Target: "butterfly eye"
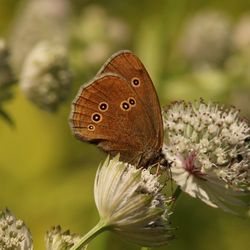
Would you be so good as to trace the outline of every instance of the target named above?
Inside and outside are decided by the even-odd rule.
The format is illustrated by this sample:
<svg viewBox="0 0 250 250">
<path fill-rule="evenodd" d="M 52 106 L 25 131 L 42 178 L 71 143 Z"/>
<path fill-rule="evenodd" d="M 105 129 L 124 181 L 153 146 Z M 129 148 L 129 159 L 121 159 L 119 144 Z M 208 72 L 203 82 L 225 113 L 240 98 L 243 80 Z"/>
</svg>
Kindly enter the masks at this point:
<svg viewBox="0 0 250 250">
<path fill-rule="evenodd" d="M 250 141 L 250 137 L 246 137 L 244 140 L 245 143 L 249 143 Z"/>
<path fill-rule="evenodd" d="M 133 86 L 138 87 L 140 85 L 140 81 L 139 78 L 135 77 L 134 78 L 133 77 L 131 81 Z"/>
<path fill-rule="evenodd" d="M 101 122 L 102 118 L 102 115 L 98 113 L 94 113 L 93 115 L 92 113 L 92 121 L 96 123 L 97 123 Z"/>
<path fill-rule="evenodd" d="M 128 100 L 128 101 L 131 106 L 135 106 L 136 104 L 136 102 L 134 98 L 130 97 Z"/>
<path fill-rule="evenodd" d="M 120 106 L 122 110 L 126 111 L 130 110 L 130 105 L 127 101 L 123 101 Z"/>
<path fill-rule="evenodd" d="M 108 110 L 108 104 L 105 102 L 101 102 L 99 105 L 99 110 L 103 112 Z"/>
<path fill-rule="evenodd" d="M 91 124 L 89 124 L 87 128 L 88 128 L 89 131 L 94 131 L 95 130 L 95 126 Z"/>
<path fill-rule="evenodd" d="M 236 158 L 237 162 L 239 163 L 243 160 L 243 156 L 240 154 L 238 154 Z"/>
</svg>

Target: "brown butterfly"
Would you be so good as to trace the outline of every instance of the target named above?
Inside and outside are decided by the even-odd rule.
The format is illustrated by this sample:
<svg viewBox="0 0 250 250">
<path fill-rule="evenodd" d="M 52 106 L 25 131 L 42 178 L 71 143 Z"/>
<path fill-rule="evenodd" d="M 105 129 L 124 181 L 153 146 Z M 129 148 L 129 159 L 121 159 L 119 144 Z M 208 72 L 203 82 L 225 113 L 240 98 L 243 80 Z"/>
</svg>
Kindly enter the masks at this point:
<svg viewBox="0 0 250 250">
<path fill-rule="evenodd" d="M 155 89 L 148 73 L 141 61 L 132 52 L 123 50 L 116 53 L 106 62 L 97 74 L 96 77 L 87 84 L 81 87 L 77 95 L 72 104 L 72 108 L 70 116 L 70 122 L 73 133 L 78 139 L 95 144 L 106 152 L 113 156 L 119 153 L 120 159 L 140 167 L 146 167 L 151 164 L 158 162 L 164 163 L 164 158 L 161 152 L 163 144 L 163 124 L 160 105 Z"/>
</svg>

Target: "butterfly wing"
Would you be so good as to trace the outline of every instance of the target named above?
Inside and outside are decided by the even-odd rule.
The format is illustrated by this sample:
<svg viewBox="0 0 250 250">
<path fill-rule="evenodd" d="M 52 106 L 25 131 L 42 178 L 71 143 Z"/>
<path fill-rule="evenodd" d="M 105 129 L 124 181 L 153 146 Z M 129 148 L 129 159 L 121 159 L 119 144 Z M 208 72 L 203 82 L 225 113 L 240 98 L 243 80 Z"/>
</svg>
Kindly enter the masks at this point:
<svg viewBox="0 0 250 250">
<path fill-rule="evenodd" d="M 72 109 L 70 117 L 71 128 L 76 137 L 82 140 L 94 143 L 105 151 L 113 155 L 120 153 L 121 159 L 127 162 L 141 166 L 146 165 L 146 158 L 150 159 L 151 155 L 155 155 L 159 151 L 155 144 L 155 131 L 146 106 L 138 97 L 132 86 L 128 84 L 127 80 L 120 76 L 113 73 L 107 73 L 98 76 L 87 85 L 81 88 L 72 105 Z"/>
<path fill-rule="evenodd" d="M 120 75 L 126 79 L 128 83 L 132 86 L 135 92 L 137 97 L 142 103 L 145 108 L 146 106 L 146 111 L 154 128 L 155 132 L 155 142 L 153 147 L 158 148 L 162 148 L 163 140 L 163 124 L 160 105 L 158 97 L 152 81 L 146 69 L 138 57 L 131 52 L 124 50 L 125 51 L 120 51 L 113 55 L 103 66 L 100 70 L 98 74 L 102 74 L 106 72 L 112 72 Z"/>
</svg>

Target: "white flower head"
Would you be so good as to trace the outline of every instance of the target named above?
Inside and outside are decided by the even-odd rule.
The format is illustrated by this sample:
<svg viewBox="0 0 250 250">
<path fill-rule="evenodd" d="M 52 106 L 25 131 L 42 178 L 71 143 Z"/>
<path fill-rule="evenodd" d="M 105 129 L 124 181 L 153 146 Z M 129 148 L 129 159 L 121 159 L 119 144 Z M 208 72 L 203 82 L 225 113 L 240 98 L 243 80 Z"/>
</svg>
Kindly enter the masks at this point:
<svg viewBox="0 0 250 250">
<path fill-rule="evenodd" d="M 172 163 L 172 172 L 173 178 L 183 191 L 194 197 L 198 198 L 209 205 L 215 207 L 220 207 L 226 211 L 237 212 L 241 209 L 245 211 L 249 209 L 250 181 L 250 128 L 247 122 L 239 117 L 239 112 L 233 108 L 227 109 L 216 104 L 211 103 L 207 104 L 201 100 L 193 104 L 182 102 L 178 102 L 174 103 L 164 111 L 164 123 L 166 135 L 166 148 L 164 149 L 166 156 Z"/>
<path fill-rule="evenodd" d="M 5 211 L 0 211 L 0 249 L 9 249 L 28 250 L 32 250 L 33 248 L 32 236 L 29 230 L 25 225 L 23 221 L 18 219 L 7 209 L 3 210 Z"/>
<path fill-rule="evenodd" d="M 174 237 L 172 233 L 173 229 L 170 225 L 168 219 L 168 212 L 166 206 L 166 198 L 161 194 L 162 186 L 159 182 L 158 176 L 151 174 L 149 170 L 143 169 L 138 169 L 131 165 L 119 161 L 119 155 L 111 160 L 107 158 L 103 165 L 99 167 L 96 177 L 94 191 L 96 204 L 101 220 L 105 222 L 106 228 L 118 234 L 124 238 L 130 241 L 143 246 L 157 246 L 165 244 Z"/>
<path fill-rule="evenodd" d="M 65 48 L 61 45 L 44 41 L 39 43 L 35 47 L 30 53 L 27 58 L 24 65 L 21 76 L 21 87 L 23 91 L 30 100 L 43 109 L 47 110 L 52 111 L 56 110 L 61 103 L 67 98 L 70 92 L 72 81 L 72 75 L 69 69 L 68 65 L 67 54 Z"/>
<path fill-rule="evenodd" d="M 81 237 L 79 235 L 75 234 L 70 234 L 70 230 L 64 231 L 63 232 L 60 226 L 56 226 L 54 227 L 46 233 L 45 239 L 46 245 L 46 250 L 69 250 L 76 242 L 80 240 Z M 82 249 L 82 250 L 86 248 L 84 247 L 80 248 Z"/>
</svg>

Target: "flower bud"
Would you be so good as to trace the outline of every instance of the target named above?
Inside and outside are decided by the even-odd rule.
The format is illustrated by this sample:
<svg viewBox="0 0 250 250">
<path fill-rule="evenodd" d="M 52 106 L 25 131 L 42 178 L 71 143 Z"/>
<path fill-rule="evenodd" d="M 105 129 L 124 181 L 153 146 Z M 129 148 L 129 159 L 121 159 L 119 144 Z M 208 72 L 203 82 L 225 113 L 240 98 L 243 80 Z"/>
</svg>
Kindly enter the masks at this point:
<svg viewBox="0 0 250 250">
<path fill-rule="evenodd" d="M 33 245 L 32 238 L 31 234 L 29 230 L 25 225 L 23 221 L 18 219 L 7 209 L 3 211 L 0 211 L 0 249 L 8 249 L 29 250 L 33 250 Z"/>
<path fill-rule="evenodd" d="M 62 230 L 60 226 L 56 226 L 54 227 L 46 233 L 45 239 L 46 245 L 46 250 L 70 250 L 70 249 L 80 238 L 81 237 L 75 234 L 70 234 L 70 232 L 69 230 L 62 232 Z M 86 248 L 81 248 L 82 250 Z"/>
</svg>

